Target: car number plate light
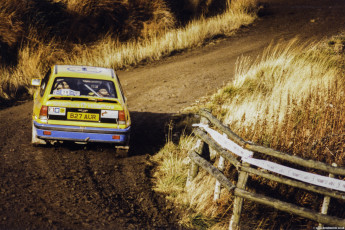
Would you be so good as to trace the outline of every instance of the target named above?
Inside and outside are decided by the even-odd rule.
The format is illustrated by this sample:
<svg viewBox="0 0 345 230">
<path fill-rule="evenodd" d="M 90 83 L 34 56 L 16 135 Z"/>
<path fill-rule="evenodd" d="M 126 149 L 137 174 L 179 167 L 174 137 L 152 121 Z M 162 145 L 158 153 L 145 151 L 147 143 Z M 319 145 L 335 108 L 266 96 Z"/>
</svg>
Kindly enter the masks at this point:
<svg viewBox="0 0 345 230">
<path fill-rule="evenodd" d="M 66 114 L 66 108 L 56 107 L 49 107 L 48 110 L 48 114 L 50 115 L 54 115 L 65 116 Z"/>
</svg>

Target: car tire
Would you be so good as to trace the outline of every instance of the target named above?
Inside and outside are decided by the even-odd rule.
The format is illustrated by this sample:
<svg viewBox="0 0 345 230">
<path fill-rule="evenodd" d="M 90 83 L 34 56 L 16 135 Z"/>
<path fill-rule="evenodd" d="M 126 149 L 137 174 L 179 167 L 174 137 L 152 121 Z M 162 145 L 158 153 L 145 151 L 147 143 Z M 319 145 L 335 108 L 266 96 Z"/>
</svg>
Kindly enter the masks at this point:
<svg viewBox="0 0 345 230">
<path fill-rule="evenodd" d="M 34 123 L 32 123 L 32 141 L 31 141 L 33 145 L 46 145 L 47 143 L 47 142 L 43 140 L 38 138 L 37 135 L 37 130 L 35 126 L 34 127 Z"/>
</svg>

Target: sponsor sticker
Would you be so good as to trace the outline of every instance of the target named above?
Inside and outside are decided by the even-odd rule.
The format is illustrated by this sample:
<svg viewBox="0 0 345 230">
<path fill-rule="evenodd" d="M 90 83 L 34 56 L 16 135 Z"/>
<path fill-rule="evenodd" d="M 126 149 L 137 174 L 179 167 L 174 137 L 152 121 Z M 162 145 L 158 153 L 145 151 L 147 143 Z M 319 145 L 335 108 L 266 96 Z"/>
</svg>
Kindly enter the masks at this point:
<svg viewBox="0 0 345 230">
<path fill-rule="evenodd" d="M 118 111 L 110 110 L 101 110 L 101 118 L 107 118 L 118 119 Z"/>
<path fill-rule="evenodd" d="M 86 67 L 80 66 L 70 66 L 72 67 L 68 67 L 67 69 L 72 72 L 87 73 L 99 73 L 103 71 L 99 68 L 95 67 L 84 66 Z"/>
<path fill-rule="evenodd" d="M 59 90 L 54 90 L 53 93 L 54 95 L 69 96 L 80 96 L 80 91 L 76 91 L 69 89 L 57 89 Z"/>
<path fill-rule="evenodd" d="M 67 107 L 81 108 L 92 109 L 114 109 L 115 107 L 116 106 L 110 105 L 99 104 L 91 103 L 83 103 L 85 102 L 80 103 L 66 102 L 56 101 L 58 102 L 54 102 L 55 107 L 56 106 Z"/>
<path fill-rule="evenodd" d="M 66 108 L 56 107 L 49 107 L 48 112 L 49 115 L 59 115 L 64 116 L 66 113 Z"/>
</svg>

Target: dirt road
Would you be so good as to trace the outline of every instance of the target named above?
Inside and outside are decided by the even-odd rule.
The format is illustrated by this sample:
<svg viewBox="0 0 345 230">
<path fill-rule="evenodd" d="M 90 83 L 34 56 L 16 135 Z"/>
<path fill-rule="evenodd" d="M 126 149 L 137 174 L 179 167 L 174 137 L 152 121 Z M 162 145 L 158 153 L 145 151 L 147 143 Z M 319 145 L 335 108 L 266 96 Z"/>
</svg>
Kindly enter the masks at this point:
<svg viewBox="0 0 345 230">
<path fill-rule="evenodd" d="M 153 191 L 152 173 L 155 167 L 150 160 L 150 156 L 163 146 L 165 141 L 164 126 L 170 115 L 191 104 L 200 97 L 210 94 L 232 79 L 236 60 L 241 55 L 256 57 L 271 41 L 288 40 L 296 36 L 303 40 L 315 40 L 338 33 L 345 30 L 345 5 L 343 0 L 316 0 L 312 1 L 302 0 L 264 0 L 265 6 L 260 19 L 252 26 L 243 29 L 235 36 L 207 46 L 167 58 L 162 61 L 119 73 L 127 95 L 133 120 L 132 152 L 129 158 L 114 158 L 112 147 L 107 145 L 91 145 L 62 144 L 57 146 L 39 147 L 32 147 L 30 143 L 31 137 L 31 119 L 32 101 L 0 111 L 0 229 L 174 229 L 178 228 L 178 210 L 164 200 L 164 196 Z"/>
</svg>

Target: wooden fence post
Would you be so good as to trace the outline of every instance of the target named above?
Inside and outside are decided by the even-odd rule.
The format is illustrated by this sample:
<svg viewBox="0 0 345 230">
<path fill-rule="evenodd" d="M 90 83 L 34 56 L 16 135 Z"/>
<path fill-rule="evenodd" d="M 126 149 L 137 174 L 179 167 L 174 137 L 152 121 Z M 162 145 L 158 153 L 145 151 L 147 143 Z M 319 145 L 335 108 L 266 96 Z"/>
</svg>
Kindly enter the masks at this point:
<svg viewBox="0 0 345 230">
<path fill-rule="evenodd" d="M 197 175 L 199 170 L 199 166 L 195 163 L 192 160 L 190 163 L 190 167 L 188 171 L 188 174 L 186 183 L 186 187 L 189 187 L 192 181 Z M 198 139 L 196 144 L 194 148 L 197 153 L 200 154 L 200 150 L 202 151 L 204 143 L 199 139 Z"/>
<path fill-rule="evenodd" d="M 243 203 L 243 198 L 240 197 L 236 195 L 233 204 L 233 214 L 231 218 L 229 226 L 229 230 L 238 230 L 239 228 L 240 217 L 242 209 Z M 245 189 L 248 178 L 248 173 L 244 171 L 240 171 L 239 173 L 238 180 L 236 187 L 240 189 Z M 249 164 L 244 162 L 241 164 L 244 166 L 249 166 Z"/>
<path fill-rule="evenodd" d="M 324 196 L 323 204 L 321 209 L 321 213 L 323 214 L 327 214 L 328 212 L 329 205 L 330 203 L 330 196 Z M 319 223 L 319 226 L 317 227 L 322 228 L 325 226 L 323 224 Z M 330 178 L 334 178 L 334 174 L 331 174 L 330 172 L 329 176 Z M 332 164 L 333 167 L 337 167 L 337 164 L 335 163 Z"/>
<path fill-rule="evenodd" d="M 220 197 L 221 189 L 221 185 L 219 181 L 217 180 L 216 182 L 214 194 L 214 201 L 217 201 Z M 225 161 L 224 157 L 220 156 L 218 164 L 218 167 L 219 171 L 223 172 L 224 168 L 224 159 Z"/>
<path fill-rule="evenodd" d="M 323 225 L 341 227 L 345 227 L 345 219 L 327 215 L 330 202 L 330 197 L 337 199 L 345 200 L 344 185 L 342 181 L 338 180 L 338 187 L 334 186 L 316 185 L 294 179 L 283 173 L 279 176 L 271 173 L 270 170 L 261 171 L 255 167 L 251 167 L 247 162 L 241 162 L 229 152 L 224 149 L 218 142 L 211 137 L 201 128 L 194 129 L 195 136 L 199 138 L 195 147 L 188 153 L 191 160 L 186 186 L 188 186 L 197 175 L 199 166 L 215 177 L 217 181 L 214 196 L 215 201 L 219 198 L 221 186 L 227 189 L 234 194 L 233 209 L 233 213 L 229 225 L 229 230 L 236 230 L 240 229 L 240 220 L 244 199 L 272 207 L 278 210 L 289 213 L 312 220 L 319 224 L 319 227 Z M 324 195 L 324 199 L 321 212 L 319 212 L 285 202 L 253 192 L 248 192 L 246 189 L 249 173 L 280 183 L 303 189 L 320 194 Z M 322 170 L 329 173 L 329 177 L 334 177 L 334 175 L 345 176 L 345 167 L 339 167 L 335 164 L 329 165 L 318 161 L 308 160 L 285 153 L 251 143 L 245 141 L 230 129 L 214 117 L 207 111 L 201 109 L 201 123 L 206 124 L 212 123 L 212 125 L 225 133 L 228 138 L 245 149 L 254 152 L 258 152 L 262 154 L 285 160 L 309 168 Z M 238 172 L 238 180 L 236 186 L 229 181 L 222 172 L 224 165 L 224 158 L 237 168 Z M 218 164 L 218 168 L 213 165 L 208 146 L 221 155 Z M 257 158 L 258 162 L 262 160 Z"/>
<path fill-rule="evenodd" d="M 221 185 L 219 181 L 217 179 L 214 192 L 214 201 L 217 201 L 220 197 L 221 189 Z M 224 169 L 224 161 L 225 161 L 224 157 L 220 155 L 218 164 L 218 168 L 222 173 Z M 225 133 L 222 135 L 227 136 Z"/>
<path fill-rule="evenodd" d="M 192 161 L 191 161 L 186 183 L 186 187 L 189 187 L 192 181 L 197 175 L 199 171 L 199 166 L 195 163 Z M 194 148 L 193 149 L 200 155 L 204 155 L 205 147 L 205 143 L 199 139 L 198 139 L 196 144 Z M 202 116 L 199 123 L 208 125 L 209 124 L 209 120 L 206 118 Z"/>
</svg>

